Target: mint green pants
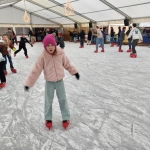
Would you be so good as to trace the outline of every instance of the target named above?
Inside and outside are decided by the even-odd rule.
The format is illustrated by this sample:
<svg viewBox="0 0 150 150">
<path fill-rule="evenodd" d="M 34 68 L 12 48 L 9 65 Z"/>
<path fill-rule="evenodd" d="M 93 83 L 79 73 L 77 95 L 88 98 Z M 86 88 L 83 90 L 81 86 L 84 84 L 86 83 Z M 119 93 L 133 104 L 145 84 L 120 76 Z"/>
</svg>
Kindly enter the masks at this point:
<svg viewBox="0 0 150 150">
<path fill-rule="evenodd" d="M 54 82 L 46 81 L 45 86 L 45 108 L 44 112 L 45 116 L 45 120 L 52 120 L 52 105 L 54 96 L 55 88 L 56 90 L 56 94 L 59 101 L 60 108 L 62 116 L 62 119 L 65 120 L 69 120 L 70 118 L 70 114 L 67 101 L 66 97 L 64 84 L 63 80 L 59 80 L 61 81 Z"/>
</svg>

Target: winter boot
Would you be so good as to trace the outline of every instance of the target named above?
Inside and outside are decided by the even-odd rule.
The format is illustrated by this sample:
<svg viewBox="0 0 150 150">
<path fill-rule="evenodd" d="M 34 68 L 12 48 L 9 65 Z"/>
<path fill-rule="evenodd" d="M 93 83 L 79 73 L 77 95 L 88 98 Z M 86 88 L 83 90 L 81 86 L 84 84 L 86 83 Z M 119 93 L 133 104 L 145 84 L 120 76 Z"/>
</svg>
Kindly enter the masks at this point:
<svg viewBox="0 0 150 150">
<path fill-rule="evenodd" d="M 3 88 L 6 84 L 6 82 L 2 82 L 1 84 L 0 82 L 0 88 Z"/>
<path fill-rule="evenodd" d="M 7 74 L 8 74 L 6 70 L 4 70 L 5 77 Z"/>
<path fill-rule="evenodd" d="M 70 120 L 65 120 L 62 122 L 62 126 L 64 127 L 65 130 L 67 128 L 70 122 L 68 121 Z"/>
<path fill-rule="evenodd" d="M 27 58 L 28 58 L 28 55 L 24 56 Z"/>
<path fill-rule="evenodd" d="M 98 53 L 98 50 L 93 51 L 96 53 Z"/>
<path fill-rule="evenodd" d="M 130 50 L 127 50 L 127 52 L 132 52 L 132 49 L 128 49 Z"/>
<path fill-rule="evenodd" d="M 118 49 L 118 52 L 123 52 L 123 50 L 122 49 Z"/>
<path fill-rule="evenodd" d="M 45 124 L 48 129 L 50 130 L 52 126 L 52 121 L 50 120 L 46 120 Z"/>
<path fill-rule="evenodd" d="M 13 73 L 17 73 L 17 70 L 13 68 L 10 68 Z"/>
<path fill-rule="evenodd" d="M 102 49 L 101 52 L 104 52 L 104 49 Z"/>
</svg>

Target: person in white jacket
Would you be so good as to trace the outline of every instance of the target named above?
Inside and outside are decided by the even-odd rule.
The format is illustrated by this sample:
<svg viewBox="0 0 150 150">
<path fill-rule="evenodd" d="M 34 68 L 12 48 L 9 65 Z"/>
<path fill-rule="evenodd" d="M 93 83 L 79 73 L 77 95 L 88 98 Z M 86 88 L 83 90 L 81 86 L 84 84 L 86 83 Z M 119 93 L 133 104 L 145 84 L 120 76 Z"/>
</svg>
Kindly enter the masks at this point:
<svg viewBox="0 0 150 150">
<path fill-rule="evenodd" d="M 132 57 L 136 58 L 137 56 L 135 48 L 139 40 L 141 40 L 142 43 L 143 39 L 143 38 L 139 29 L 137 28 L 136 27 L 136 23 L 134 23 L 133 26 L 133 28 L 128 36 L 128 39 L 131 38 L 131 35 L 133 40 L 132 43 L 132 54 L 131 52 L 130 57 Z"/>
</svg>

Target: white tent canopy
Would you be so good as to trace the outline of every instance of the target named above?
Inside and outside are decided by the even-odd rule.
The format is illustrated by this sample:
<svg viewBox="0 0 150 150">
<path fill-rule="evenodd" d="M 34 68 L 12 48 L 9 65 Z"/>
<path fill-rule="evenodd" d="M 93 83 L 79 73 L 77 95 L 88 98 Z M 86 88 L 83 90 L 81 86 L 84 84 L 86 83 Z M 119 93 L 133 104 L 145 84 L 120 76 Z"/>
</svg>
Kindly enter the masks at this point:
<svg viewBox="0 0 150 150">
<path fill-rule="evenodd" d="M 139 26 L 140 27 L 144 27 L 142 28 L 146 27 L 150 27 L 150 22 L 142 22 L 144 23 L 140 23 Z"/>
<path fill-rule="evenodd" d="M 31 21 L 27 24 L 48 24 L 58 26 L 72 24 L 76 23 L 75 22 L 79 24 L 83 24 L 87 23 L 91 21 L 94 23 L 99 22 L 106 22 L 111 21 L 122 20 L 126 17 L 130 19 L 141 18 L 145 18 L 149 17 L 150 11 L 150 0 L 91 0 L 70 0 L 71 5 L 74 9 L 74 13 L 70 16 L 66 17 L 63 11 L 63 8 L 66 3 L 66 0 L 26 0 L 24 4 L 24 0 L 1 0 L 0 3 L 0 17 L 1 23 L 26 24 L 22 21 L 23 12 L 24 12 L 25 8 L 29 14 L 31 18 Z"/>
</svg>

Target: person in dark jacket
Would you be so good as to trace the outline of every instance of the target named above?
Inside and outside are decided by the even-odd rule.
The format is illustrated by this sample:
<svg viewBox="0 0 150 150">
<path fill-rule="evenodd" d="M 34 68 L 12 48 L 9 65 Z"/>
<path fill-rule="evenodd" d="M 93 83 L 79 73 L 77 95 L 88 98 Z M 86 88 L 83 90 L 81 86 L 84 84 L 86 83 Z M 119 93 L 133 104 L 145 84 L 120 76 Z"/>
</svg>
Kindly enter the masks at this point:
<svg viewBox="0 0 150 150">
<path fill-rule="evenodd" d="M 111 28 L 110 35 L 110 39 L 111 47 L 115 46 L 114 45 L 114 30 L 112 26 Z"/>
<path fill-rule="evenodd" d="M 14 46 L 14 44 L 15 42 L 17 46 L 18 45 L 17 40 L 16 34 L 15 34 L 13 30 L 12 29 L 13 37 L 12 42 Z"/>
<path fill-rule="evenodd" d="M 31 40 L 31 36 L 33 36 L 33 31 L 32 33 L 31 29 L 29 29 L 28 35 L 30 38 L 30 42 Z"/>
<path fill-rule="evenodd" d="M 70 30 L 69 32 L 68 30 L 70 38 L 70 42 L 72 42 L 73 38 L 72 40 L 73 36 L 73 34 Z"/>
<path fill-rule="evenodd" d="M 132 47 L 131 49 L 132 42 L 132 38 L 131 36 L 128 40 L 129 50 L 126 51 L 128 52 L 132 52 Z M 132 27 L 130 26 L 128 31 L 126 33 L 127 37 L 129 35 L 131 30 L 132 30 Z"/>
<path fill-rule="evenodd" d="M 92 34 L 91 30 L 89 30 L 88 35 L 87 41 L 87 45 L 90 45 L 91 44 L 91 40 Z"/>
<path fill-rule="evenodd" d="M 118 52 L 119 50 L 119 52 L 123 52 L 123 50 L 121 48 L 125 37 L 125 33 L 126 27 L 123 27 L 121 32 L 120 35 L 120 44 Z"/>
<path fill-rule="evenodd" d="M 80 33 L 80 47 L 78 48 L 84 48 L 84 45 L 85 33 L 83 29 Z"/>
<path fill-rule="evenodd" d="M 3 68 L 4 68 L 6 61 L 5 63 L 5 58 L 3 57 L 1 53 L 0 54 L 0 79 L 1 83 L 0 84 L 0 88 L 3 88 L 4 87 L 6 83 L 6 79 Z M 0 48 L 0 53 L 2 51 Z"/>
<path fill-rule="evenodd" d="M 25 57 L 28 58 L 27 50 L 26 45 L 26 43 L 28 43 L 33 47 L 32 43 L 31 45 L 30 43 L 26 38 L 24 34 L 23 34 L 20 40 L 19 47 L 19 49 L 18 50 L 14 52 L 14 57 L 15 57 L 17 53 L 21 51 L 22 48 L 24 51 Z"/>
<path fill-rule="evenodd" d="M 120 39 L 121 27 L 119 25 L 118 30 L 118 45 L 117 46 L 121 45 L 120 44 Z"/>
<path fill-rule="evenodd" d="M 62 36 L 62 33 L 59 33 L 58 36 L 57 45 L 61 45 L 60 46 L 63 50 L 65 46 L 64 39 Z"/>
<path fill-rule="evenodd" d="M 12 41 L 13 37 L 13 34 L 11 28 L 8 28 L 8 32 L 5 34 L 9 37 L 7 38 Z"/>
</svg>

